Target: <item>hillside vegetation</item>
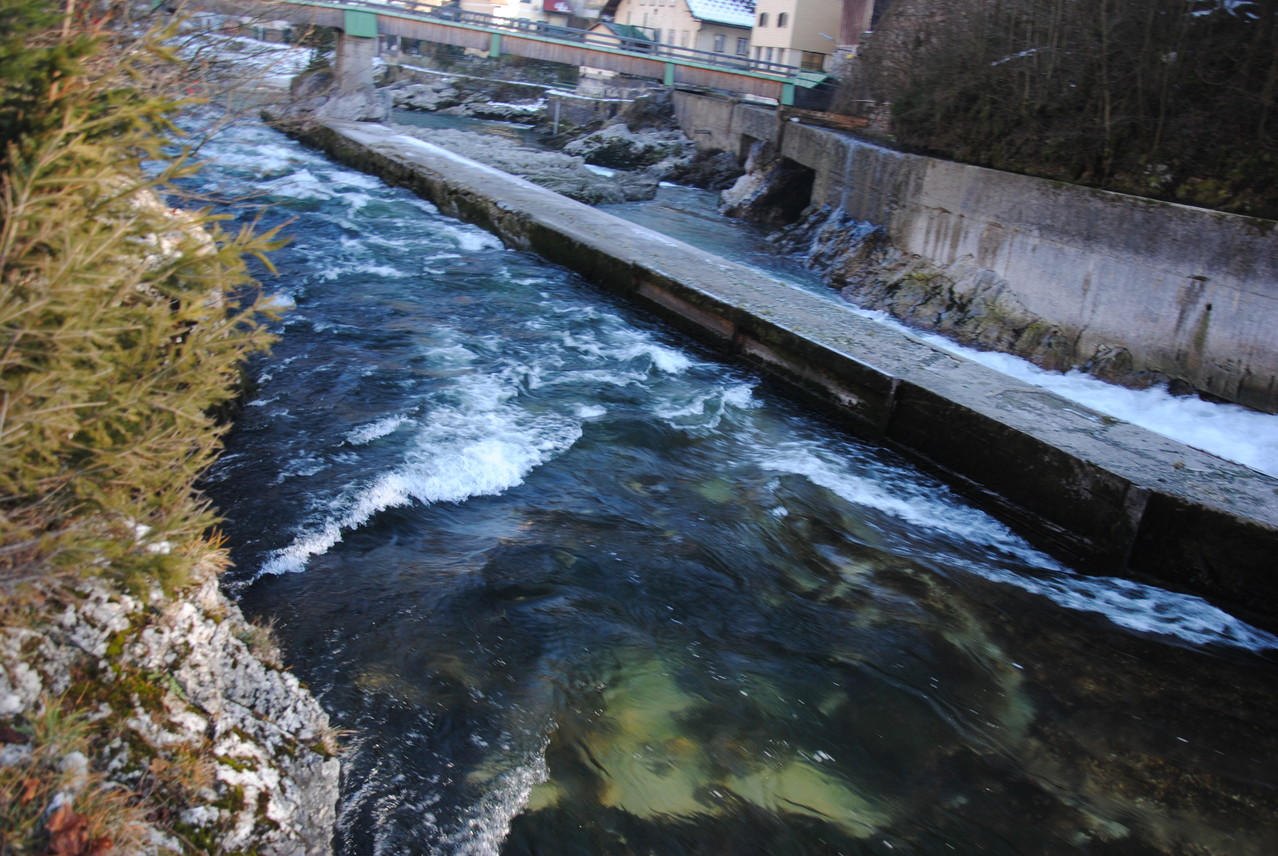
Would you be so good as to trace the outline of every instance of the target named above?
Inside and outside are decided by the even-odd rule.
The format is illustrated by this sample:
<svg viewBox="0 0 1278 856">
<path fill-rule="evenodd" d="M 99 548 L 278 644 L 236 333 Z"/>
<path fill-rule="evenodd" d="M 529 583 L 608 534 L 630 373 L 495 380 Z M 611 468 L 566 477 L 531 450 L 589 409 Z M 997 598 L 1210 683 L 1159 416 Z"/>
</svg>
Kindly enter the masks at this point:
<svg viewBox="0 0 1278 856">
<path fill-rule="evenodd" d="M 977 164 L 1269 218 L 1278 218 L 1278 5 L 1274 0 L 999 0 L 896 0 L 884 15 L 862 54 L 858 80 L 844 96 L 891 103 L 895 140 L 905 147 Z"/>
<path fill-rule="evenodd" d="M 164 93 L 178 71 L 156 33 L 134 38 L 129 22 L 112 19 L 106 7 L 81 8 L 69 19 L 38 0 L 0 0 L 0 420 L 0 585 L 6 587 L 60 573 L 108 573 L 144 584 L 181 582 L 191 545 L 199 543 L 214 519 L 191 485 L 215 454 L 221 429 L 213 415 L 235 392 L 238 367 L 248 353 L 267 344 L 266 334 L 257 322 L 244 254 L 262 255 L 272 236 L 221 235 L 213 216 L 169 207 L 171 182 L 196 168 L 179 151 L 171 118 L 180 105 Z"/>
<path fill-rule="evenodd" d="M 255 852 L 253 841 L 317 839 L 318 845 L 290 852 L 326 852 L 324 807 L 335 798 L 337 773 L 324 715 L 291 675 L 260 662 L 250 649 L 255 632 L 219 594 L 213 573 L 225 560 L 210 529 L 216 518 L 193 484 L 216 454 L 224 427 L 217 416 L 236 395 L 241 361 L 268 343 L 245 259 L 271 249 L 273 234 L 222 233 L 216 217 L 182 202 L 172 183 L 194 172 L 174 124 L 183 69 L 162 47 L 168 33 L 139 27 L 123 4 L 55 7 L 41 0 L 0 0 L 0 856 Z M 314 835 L 297 825 L 281 805 L 313 813 Z"/>
</svg>

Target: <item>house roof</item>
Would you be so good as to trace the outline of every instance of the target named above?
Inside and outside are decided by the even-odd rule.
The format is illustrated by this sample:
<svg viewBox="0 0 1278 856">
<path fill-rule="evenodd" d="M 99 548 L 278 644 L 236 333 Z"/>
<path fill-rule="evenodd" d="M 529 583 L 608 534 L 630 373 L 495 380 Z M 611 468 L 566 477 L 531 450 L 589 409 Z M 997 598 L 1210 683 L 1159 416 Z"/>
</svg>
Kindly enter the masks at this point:
<svg viewBox="0 0 1278 856">
<path fill-rule="evenodd" d="M 693 16 L 699 20 L 749 28 L 753 26 L 755 5 L 754 0 L 685 0 Z"/>
<path fill-rule="evenodd" d="M 652 41 L 652 31 L 646 28 L 601 20 L 589 28 L 592 32 L 603 29 L 618 37 L 642 41 Z"/>
</svg>

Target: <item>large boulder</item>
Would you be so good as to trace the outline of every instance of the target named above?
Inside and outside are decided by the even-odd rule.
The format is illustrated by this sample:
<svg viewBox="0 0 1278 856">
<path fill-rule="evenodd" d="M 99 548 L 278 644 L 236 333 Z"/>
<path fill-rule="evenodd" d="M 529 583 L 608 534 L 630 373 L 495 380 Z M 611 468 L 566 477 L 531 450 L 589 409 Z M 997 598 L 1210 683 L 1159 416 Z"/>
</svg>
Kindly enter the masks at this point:
<svg viewBox="0 0 1278 856">
<path fill-rule="evenodd" d="M 461 103 L 463 96 L 448 81 L 440 80 L 427 83 L 409 83 L 389 88 L 392 106 L 399 109 L 419 111 L 434 111 L 456 106 Z"/>
<path fill-rule="evenodd" d="M 633 131 L 623 123 L 617 123 L 567 144 L 564 148 L 564 153 L 580 157 L 588 163 L 611 168 L 632 170 L 650 167 L 673 158 L 691 159 L 695 152 L 695 147 L 681 131 L 650 129 Z"/>
<path fill-rule="evenodd" d="M 700 150 L 690 159 L 679 159 L 671 162 L 664 174 L 664 180 L 683 185 L 714 191 L 722 191 L 732 186 L 743 175 L 743 169 L 731 153 L 724 151 Z"/>
<path fill-rule="evenodd" d="M 770 144 L 758 142 L 753 145 L 743 175 L 730 187 L 722 192 L 721 214 L 771 226 L 785 226 L 798 220 L 808 203 L 814 177 L 813 171 L 778 154 Z"/>
<path fill-rule="evenodd" d="M 390 116 L 390 97 L 385 91 L 369 88 L 343 90 L 338 86 L 335 74 L 330 69 L 315 69 L 306 71 L 294 78 L 290 85 L 290 101 L 271 110 L 269 118 L 273 121 L 288 123 L 303 123 L 316 118 L 325 118 L 349 121 L 383 121 Z"/>
</svg>

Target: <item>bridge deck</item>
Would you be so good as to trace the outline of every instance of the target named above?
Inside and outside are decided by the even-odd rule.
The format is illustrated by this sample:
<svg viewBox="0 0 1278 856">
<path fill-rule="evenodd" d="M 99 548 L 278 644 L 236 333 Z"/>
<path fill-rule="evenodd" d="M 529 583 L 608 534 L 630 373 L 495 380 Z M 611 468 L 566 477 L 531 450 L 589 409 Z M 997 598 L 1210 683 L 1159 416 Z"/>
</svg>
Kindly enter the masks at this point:
<svg viewBox="0 0 1278 856">
<path fill-rule="evenodd" d="M 783 105 L 793 105 L 796 87 L 810 86 L 824 75 L 780 64 L 755 62 L 746 58 L 632 40 L 575 29 L 415 4 L 409 0 L 403 3 L 335 3 L 322 0 L 216 0 L 201 5 L 234 14 L 255 13 L 300 24 L 334 27 L 354 36 L 394 36 L 483 51 L 492 56 L 507 55 L 595 68 L 661 81 L 667 85 L 711 89 L 772 99 Z"/>
</svg>

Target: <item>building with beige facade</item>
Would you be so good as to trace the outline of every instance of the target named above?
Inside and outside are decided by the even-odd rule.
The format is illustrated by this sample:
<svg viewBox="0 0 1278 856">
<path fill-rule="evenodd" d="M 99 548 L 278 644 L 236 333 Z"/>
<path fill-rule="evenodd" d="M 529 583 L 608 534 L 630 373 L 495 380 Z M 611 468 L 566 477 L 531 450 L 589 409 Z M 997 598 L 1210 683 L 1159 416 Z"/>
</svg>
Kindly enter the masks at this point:
<svg viewBox="0 0 1278 856">
<path fill-rule="evenodd" d="M 660 44 L 746 58 L 749 54 L 750 30 L 754 20 L 752 0 L 619 0 L 612 12 L 613 20 L 618 23 L 652 30 L 655 41 Z"/>
<path fill-rule="evenodd" d="M 839 39 L 844 6 L 843 0 L 757 0 L 751 41 L 752 59 L 759 63 L 777 63 L 814 71 L 823 71 L 828 57 L 834 53 Z"/>
</svg>

